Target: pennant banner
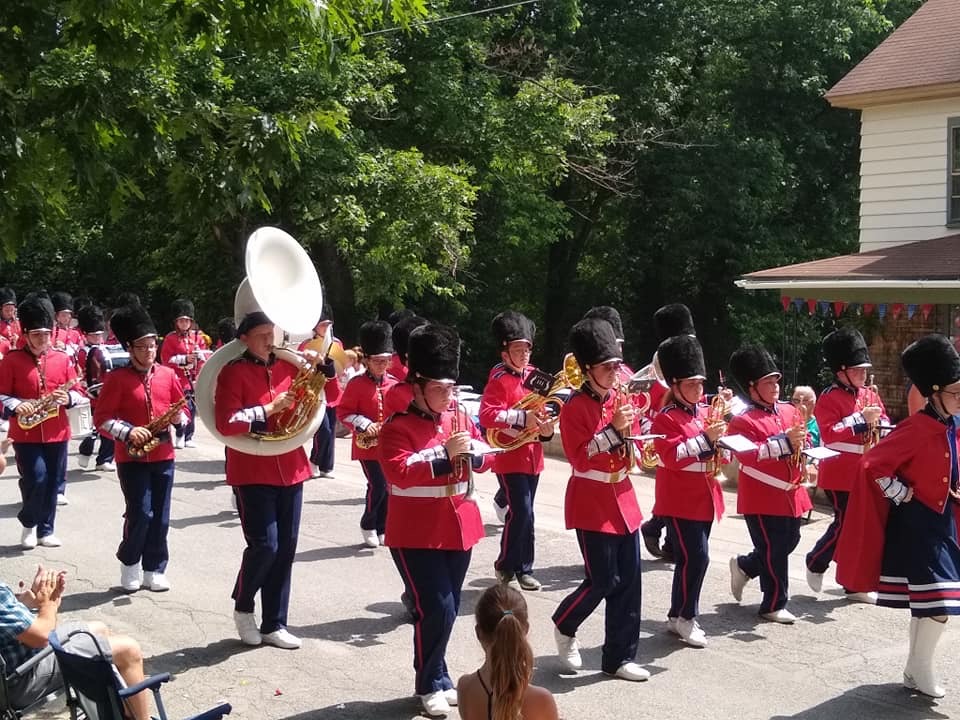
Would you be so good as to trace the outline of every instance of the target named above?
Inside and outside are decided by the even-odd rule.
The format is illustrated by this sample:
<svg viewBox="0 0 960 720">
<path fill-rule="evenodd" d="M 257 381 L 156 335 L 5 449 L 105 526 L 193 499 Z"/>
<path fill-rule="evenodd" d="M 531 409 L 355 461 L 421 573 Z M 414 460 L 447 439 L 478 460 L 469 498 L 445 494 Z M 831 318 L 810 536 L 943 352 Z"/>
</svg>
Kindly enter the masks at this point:
<svg viewBox="0 0 960 720">
<path fill-rule="evenodd" d="M 781 296 L 781 304 L 784 311 L 785 312 L 789 311 L 790 306 L 791 302 L 791 298 L 787 296 Z"/>
<path fill-rule="evenodd" d="M 812 315 L 815 314 L 816 309 L 817 305 L 817 299 L 808 299 L 807 302 L 808 314 Z"/>
<path fill-rule="evenodd" d="M 872 315 L 875 305 L 869 303 L 865 303 L 862 307 L 864 316 L 868 316 Z"/>
<path fill-rule="evenodd" d="M 918 307 L 916 304 L 908 304 L 906 310 L 907 308 L 907 315 L 908 319 L 912 320 L 917 311 Z"/>
<path fill-rule="evenodd" d="M 899 318 L 903 311 L 905 307 L 903 303 L 896 303 L 891 306 L 891 314 L 895 320 Z"/>
<path fill-rule="evenodd" d="M 920 306 L 922 316 L 924 321 L 928 320 L 930 315 L 933 310 L 934 306 L 933 304 L 924 304 Z"/>
<path fill-rule="evenodd" d="M 841 301 L 837 301 L 833 303 L 833 308 L 835 316 L 838 318 L 840 317 L 846 307 L 846 303 Z"/>
<path fill-rule="evenodd" d="M 877 306 L 878 316 L 882 321 L 885 317 L 888 309 L 887 304 L 883 303 Z"/>
</svg>

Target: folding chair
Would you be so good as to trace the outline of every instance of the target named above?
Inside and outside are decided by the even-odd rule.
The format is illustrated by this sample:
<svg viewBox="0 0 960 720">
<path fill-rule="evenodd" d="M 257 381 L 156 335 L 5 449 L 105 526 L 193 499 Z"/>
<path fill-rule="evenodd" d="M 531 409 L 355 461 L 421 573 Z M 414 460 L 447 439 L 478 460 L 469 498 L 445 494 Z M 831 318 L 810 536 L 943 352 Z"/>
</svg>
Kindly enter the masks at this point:
<svg viewBox="0 0 960 720">
<path fill-rule="evenodd" d="M 26 707 L 14 707 L 10 700 L 9 683 L 19 677 L 26 674 L 37 664 L 54 651 L 48 646 L 17 667 L 12 672 L 8 673 L 2 656 L 0 656 L 0 720 L 18 720 L 57 698 L 60 693 L 54 692 L 40 698 Z"/>
<path fill-rule="evenodd" d="M 83 657 L 71 652 L 68 643 L 69 639 L 82 633 L 95 640 L 93 634 L 86 630 L 75 630 L 69 634 L 62 643 L 56 632 L 50 632 L 49 641 L 56 656 L 67 693 L 67 703 L 71 710 L 71 720 L 79 720 L 84 716 L 89 720 L 125 720 L 124 701 L 139 692 L 148 689 L 152 691 L 160 720 L 168 720 L 160 694 L 160 686 L 171 679 L 170 673 L 163 673 L 149 677 L 133 686 L 123 687 L 114 667 L 101 650 L 95 657 Z M 231 704 L 223 703 L 216 707 L 184 720 L 218 720 L 232 711 Z"/>
</svg>

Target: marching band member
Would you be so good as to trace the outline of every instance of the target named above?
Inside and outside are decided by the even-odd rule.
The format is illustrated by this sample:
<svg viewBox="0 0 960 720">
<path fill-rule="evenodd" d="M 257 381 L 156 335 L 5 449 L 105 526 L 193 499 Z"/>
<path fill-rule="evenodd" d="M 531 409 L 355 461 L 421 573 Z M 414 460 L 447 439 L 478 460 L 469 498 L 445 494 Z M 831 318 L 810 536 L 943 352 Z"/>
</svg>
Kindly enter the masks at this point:
<svg viewBox="0 0 960 720">
<path fill-rule="evenodd" d="M 725 433 L 725 421 L 710 417 L 709 407 L 702 404 L 705 365 L 702 350 L 697 339 L 689 335 L 679 335 L 666 340 L 658 346 L 657 354 L 663 376 L 669 387 L 664 406 L 653 422 L 651 432 L 665 436 L 654 441 L 660 464 L 656 472 L 654 514 L 666 520 L 667 537 L 674 550 L 675 565 L 670 609 L 668 613 L 668 628 L 693 647 L 707 647 L 707 638 L 697 619 L 700 593 L 709 562 L 709 538 L 714 518 L 720 519 L 724 509 L 723 493 L 714 472 L 719 452 L 715 442 Z"/>
<path fill-rule="evenodd" d="M 530 392 L 523 383 L 533 373 L 538 372 L 529 362 L 536 330 L 534 323 L 519 312 L 507 311 L 496 316 L 492 323 L 492 331 L 500 351 L 501 362 L 492 368 L 481 399 L 479 414 L 480 424 L 485 429 L 499 428 L 509 430 L 508 435 L 524 431 L 536 431 L 537 436 L 533 441 L 494 457 L 493 469 L 506 496 L 507 512 L 495 569 L 500 583 L 518 582 L 524 590 L 539 590 L 542 584 L 532 575 L 535 549 L 534 504 L 540 474 L 544 467 L 542 441 L 552 437 L 554 430 L 554 417 L 541 417 L 533 410 L 514 409 L 515 405 Z"/>
<path fill-rule="evenodd" d="M 0 288 L 0 335 L 6 338 L 10 343 L 12 350 L 23 346 L 23 340 L 21 326 L 17 316 L 17 300 L 15 291 L 10 287 Z"/>
<path fill-rule="evenodd" d="M 217 329 L 217 341 L 214 349 L 219 349 L 236 338 L 236 325 L 233 317 L 224 317 L 218 322 Z"/>
<path fill-rule="evenodd" d="M 445 662 L 446 648 L 460 607 L 461 589 L 471 559 L 471 549 L 485 534 L 477 504 L 467 499 L 473 472 L 487 469 L 489 464 L 480 453 L 471 455 L 471 447 L 479 447 L 479 431 L 459 403 L 450 409 L 459 372 L 460 340 L 454 329 L 434 324 L 419 327 L 409 336 L 408 365 L 415 398 L 407 410 L 389 418 L 380 431 L 379 444 L 384 472 L 391 488 L 385 541 L 401 574 L 414 608 L 414 667 L 416 671 L 415 689 L 428 715 L 446 715 L 456 703 L 456 692 Z"/>
<path fill-rule="evenodd" d="M 86 391 L 95 415 L 98 396 L 107 373 L 113 370 L 112 356 L 104 344 L 106 325 L 102 311 L 97 306 L 87 305 L 78 310 L 78 327 L 83 334 L 86 344 L 78 353 L 77 358 L 79 367 L 84 374 Z M 96 471 L 112 471 L 116 469 L 114 462 L 115 453 L 114 440 L 108 433 L 100 431 L 95 423 L 92 432 L 81 441 L 78 452 L 78 466 L 84 470 L 89 467 L 95 444 L 98 437 L 100 442 L 96 460 Z"/>
<path fill-rule="evenodd" d="M 53 348 L 67 353 L 71 358 L 75 358 L 78 351 L 83 344 L 83 338 L 79 330 L 72 326 L 74 310 L 74 304 L 72 296 L 65 292 L 53 292 L 50 297 L 55 313 L 55 323 L 51 336 L 51 343 Z"/>
<path fill-rule="evenodd" d="M 94 412 L 94 426 L 116 440 L 117 473 L 125 503 L 122 538 L 115 557 L 121 562 L 121 588 L 127 592 L 134 592 L 143 587 L 155 592 L 167 591 L 171 587 L 165 573 L 169 557 L 167 538 L 169 527 L 171 495 L 174 478 L 174 448 L 169 427 L 181 423 L 186 403 L 180 380 L 172 369 L 157 362 L 157 331 L 147 312 L 140 306 L 128 306 L 115 311 L 111 318 L 111 325 L 120 343 L 130 354 L 130 365 L 105 374 Z"/>
<path fill-rule="evenodd" d="M 398 364 L 403 368 L 401 372 L 402 378 L 392 375 L 401 381 L 392 386 L 385 396 L 385 417 L 389 417 L 394 413 L 406 411 L 413 399 L 413 378 L 409 377 L 407 366 L 408 359 L 407 355 L 409 335 L 418 327 L 428 324 L 426 319 L 415 315 L 411 315 L 399 321 L 393 328 L 392 337 L 395 355 L 398 359 Z M 388 373 L 392 374 L 388 368 Z"/>
<path fill-rule="evenodd" d="M 385 394 L 397 381 L 385 371 L 394 351 L 392 340 L 392 329 L 387 321 L 371 321 L 363 324 L 359 331 L 360 344 L 363 351 L 366 372 L 353 378 L 346 386 L 337 408 L 337 418 L 352 429 L 351 459 L 359 460 L 367 482 L 365 509 L 360 522 L 363 544 L 374 549 L 381 544 L 385 533 L 388 502 L 386 480 L 379 460 L 378 435 L 385 419 Z"/>
<path fill-rule="evenodd" d="M 671 303 L 659 308 L 653 315 L 653 325 L 658 344 L 671 337 L 682 335 L 697 336 L 691 312 L 687 306 L 681 303 Z M 660 538 L 666 526 L 665 520 L 651 513 L 651 517 L 641 525 L 641 536 L 646 548 L 654 557 L 661 558 L 668 562 L 673 562 L 673 549 L 668 540 L 661 545 Z M 668 387 L 665 383 L 660 372 L 656 351 L 651 362 L 657 374 L 657 381 L 652 384 L 650 391 L 650 403 L 647 413 L 647 430 L 652 424 L 653 420 L 663 406 Z"/>
<path fill-rule="evenodd" d="M 226 480 L 234 492 L 245 540 L 247 544 L 232 596 L 235 602 L 234 619 L 241 641 L 248 645 L 270 644 L 285 649 L 298 649 L 302 642 L 286 628 L 293 560 L 295 556 L 301 515 L 303 482 L 310 477 L 309 461 L 302 447 L 274 456 L 257 456 L 226 447 Z M 251 432 L 272 430 L 276 423 L 276 416 L 293 405 L 295 397 L 288 391 L 299 370 L 288 362 L 276 362 L 273 352 L 274 326 L 264 312 L 250 312 L 238 326 L 238 338 L 248 347 L 244 354 L 224 367 L 218 376 L 214 403 L 217 431 L 224 435 L 239 435 Z M 255 617 L 255 597 L 259 591 L 262 604 L 262 620 L 258 628 Z M 328 378 L 336 374 L 331 361 L 321 368 Z"/>
<path fill-rule="evenodd" d="M 77 382 L 76 366 L 66 354 L 52 347 L 51 336 L 54 325 L 54 308 L 46 297 L 28 296 L 17 308 L 25 339 L 25 348 L 10 352 L 0 364 L 0 400 L 7 412 L 15 416 L 10 421 L 9 437 L 13 442 L 20 478 L 22 506 L 17 516 L 22 526 L 21 547 L 31 549 L 39 544 L 46 547 L 59 547 L 62 543 L 54 534 L 58 487 L 65 481 L 68 442 L 70 438 L 70 429 L 65 408 L 85 401 L 82 395 L 70 387 Z M 20 423 L 32 424 L 38 419 L 39 423 L 26 430 Z"/>
<path fill-rule="evenodd" d="M 564 599 L 553 614 L 558 655 L 565 670 L 578 670 L 582 665 L 576 631 L 602 601 L 606 601 L 605 637 L 602 652 L 602 672 L 634 682 L 649 679 L 649 672 L 635 662 L 640 626 L 641 576 L 638 530 L 642 517 L 628 471 L 631 458 L 627 436 L 638 428 L 634 407 L 615 390 L 620 364 L 620 351 L 612 326 L 605 320 L 590 318 L 579 321 L 570 331 L 569 344 L 585 378 L 582 385 L 563 406 L 560 419 L 563 448 L 572 468 L 565 495 L 566 528 L 575 529 L 585 568 L 585 577 L 581 585 Z"/>
<path fill-rule="evenodd" d="M 866 343 L 860 332 L 852 328 L 840 328 L 823 339 L 823 354 L 835 377 L 833 383 L 823 391 L 817 401 L 814 412 L 824 445 L 841 454 L 822 461 L 819 466 L 818 486 L 825 491 L 833 506 L 834 519 L 806 557 L 807 583 L 814 592 L 821 592 L 823 576 L 832 560 L 844 519 L 850 490 L 857 476 L 859 465 L 872 431 L 880 423 L 888 420 L 882 401 L 874 390 L 866 387 L 867 369 L 872 366 Z M 848 600 L 871 603 L 876 601 L 875 593 L 858 592 L 862 588 L 846 588 Z"/>
<path fill-rule="evenodd" d="M 194 327 L 195 306 L 190 300 L 181 298 L 174 301 L 171 307 L 174 318 L 174 331 L 163 337 L 160 347 L 160 361 L 174 370 L 181 382 L 181 387 L 188 402 L 188 419 L 185 426 L 176 426 L 175 448 L 196 447 L 193 437 L 195 432 L 195 402 L 194 383 L 203 364 L 211 353 L 204 334 Z"/>
<path fill-rule="evenodd" d="M 387 368 L 387 372 L 397 380 L 402 381 L 406 379 L 407 371 L 405 357 L 401 353 L 397 345 L 396 339 L 394 339 L 394 345 L 395 349 L 390 359 L 390 362 Z M 415 313 L 410 309 L 404 308 L 395 311 L 390 314 L 388 318 L 388 322 L 394 330 L 411 319 L 416 317 Z M 411 327 L 405 332 L 408 336 Z"/>
<path fill-rule="evenodd" d="M 901 356 L 905 373 L 927 401 L 925 408 L 904 420 L 862 458 L 861 472 L 853 484 L 837 550 L 837 580 L 846 587 L 878 588 L 878 605 L 910 609 L 909 654 L 903 673 L 903 685 L 937 699 L 945 694 L 933 669 L 935 651 L 949 616 L 960 614 L 957 598 L 960 585 L 960 548 L 957 541 L 960 512 L 960 481 L 957 416 L 960 412 L 960 357 L 948 338 L 930 334 L 907 347 Z"/>
<path fill-rule="evenodd" d="M 801 453 L 807 442 L 806 420 L 798 409 L 789 403 L 779 401 L 781 374 L 768 352 L 758 347 L 744 347 L 730 357 L 730 370 L 746 397 L 747 409 L 730 420 L 727 432 L 744 436 L 758 446 L 752 451 L 737 453 L 741 463 L 738 488 L 737 511 L 744 517 L 754 548 L 749 554 L 730 558 L 731 592 L 739 603 L 745 584 L 758 575 L 763 595 L 758 613 L 767 620 L 789 624 L 797 619 L 786 607 L 788 599 L 788 559 L 800 540 L 800 518 L 812 508 L 811 498 L 801 483 L 805 459 Z"/>
<path fill-rule="evenodd" d="M 319 477 L 332 478 L 335 464 L 335 437 L 337 421 L 337 408 L 342 396 L 342 389 L 338 380 L 335 378 L 324 386 L 326 405 L 324 418 L 314 436 L 309 458 L 311 465 L 311 477 Z M 324 302 L 320 317 L 313 331 L 314 339 L 323 338 L 329 333 L 333 334 L 333 324 L 334 320 L 332 308 Z M 331 341 L 342 348 L 341 340 L 333 336 Z M 303 351 L 310 340 L 300 344 L 299 350 Z"/>
</svg>

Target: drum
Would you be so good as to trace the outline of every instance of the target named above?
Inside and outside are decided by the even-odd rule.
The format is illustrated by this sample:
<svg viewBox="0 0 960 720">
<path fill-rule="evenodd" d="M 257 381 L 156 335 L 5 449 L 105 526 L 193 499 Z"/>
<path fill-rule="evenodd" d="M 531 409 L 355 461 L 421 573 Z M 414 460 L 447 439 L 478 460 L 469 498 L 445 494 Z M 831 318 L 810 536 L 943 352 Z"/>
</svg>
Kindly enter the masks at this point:
<svg viewBox="0 0 960 720">
<path fill-rule="evenodd" d="M 72 437 L 84 437 L 90 434 L 94 428 L 93 424 L 92 409 L 88 403 L 77 405 L 66 409 L 66 411 L 71 431 Z"/>
</svg>

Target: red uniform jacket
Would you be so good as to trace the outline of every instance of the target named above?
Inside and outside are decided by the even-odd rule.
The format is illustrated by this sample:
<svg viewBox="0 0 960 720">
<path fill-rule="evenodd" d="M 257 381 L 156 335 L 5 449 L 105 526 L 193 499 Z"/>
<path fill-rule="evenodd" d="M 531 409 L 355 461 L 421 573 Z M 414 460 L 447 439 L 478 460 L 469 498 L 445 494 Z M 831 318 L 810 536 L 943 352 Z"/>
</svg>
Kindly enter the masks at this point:
<svg viewBox="0 0 960 720">
<path fill-rule="evenodd" d="M 714 457 L 714 450 L 703 431 L 709 408 L 699 403 L 691 410 L 676 403 L 664 407 L 653 421 L 651 432 L 666 436 L 653 442 L 660 460 L 656 475 L 654 515 L 693 520 L 708 521 L 721 518 L 724 510 L 724 501 L 721 487 L 715 476 L 708 472 L 708 461 Z"/>
<path fill-rule="evenodd" d="M 72 359 L 64 352 L 52 349 L 45 352 L 38 360 L 26 349 L 11 351 L 0 364 L 0 401 L 11 414 L 22 401 L 35 400 L 55 390 L 67 382 L 77 378 L 76 368 Z M 65 406 L 61 406 L 58 415 L 29 430 L 21 429 L 15 417 L 10 418 L 9 438 L 15 442 L 30 443 L 48 443 L 69 441 L 71 434 Z M 70 405 L 82 401 L 83 396 L 76 388 L 70 391 Z"/>
<path fill-rule="evenodd" d="M 584 384 L 563 407 L 560 419 L 563 448 L 572 469 L 565 496 L 565 518 L 567 528 L 615 534 L 629 534 L 636 530 L 643 519 L 632 483 L 629 477 L 627 447 L 623 438 L 610 424 L 618 405 L 616 392 L 607 392 L 603 399 L 588 385 Z"/>
<path fill-rule="evenodd" d="M 51 344 L 55 349 L 59 349 L 65 352 L 71 357 L 75 357 L 80 348 L 86 343 L 83 335 L 77 328 L 69 328 L 65 329 L 55 325 L 51 333 Z"/>
<path fill-rule="evenodd" d="M 210 353 L 205 337 L 200 331 L 190 331 L 182 335 L 176 332 L 169 333 L 163 338 L 160 350 L 160 361 L 175 371 L 184 391 L 193 391 L 193 384 L 206 358 Z M 199 351 L 201 359 L 195 361 L 195 355 Z"/>
<path fill-rule="evenodd" d="M 389 418 L 392 414 L 406 412 L 410 404 L 414 398 L 413 385 L 407 381 L 402 381 L 395 384 L 386 392 L 384 400 L 384 407 L 385 417 Z"/>
<path fill-rule="evenodd" d="M 391 416 L 382 428 L 378 445 L 381 463 L 390 491 L 385 538 L 386 545 L 392 547 L 455 550 L 467 550 L 486 535 L 476 502 L 467 499 L 463 492 L 444 497 L 411 497 L 398 494 L 396 490 L 450 486 L 463 481 L 452 474 L 451 465 L 443 445 L 450 436 L 454 415 L 451 409 L 437 417 L 411 404 L 408 411 Z M 462 406 L 459 410 L 461 428 L 468 430 L 475 439 L 480 440 L 480 432 Z M 474 472 L 489 470 L 489 455 L 482 459 L 474 458 Z"/>
<path fill-rule="evenodd" d="M 245 354 L 225 366 L 219 373 L 215 397 L 215 414 L 217 431 L 224 435 L 239 435 L 251 432 L 268 432 L 275 429 L 277 416 L 266 418 L 264 406 L 280 393 L 289 389 L 297 372 L 295 365 L 282 361 L 266 364 Z M 311 476 L 308 458 L 302 446 L 279 455 L 259 456 L 243 452 L 227 447 L 226 478 L 229 485 L 265 485 L 288 486 L 302 482 Z"/>
<path fill-rule="evenodd" d="M 747 410 L 731 419 L 727 433 L 743 435 L 758 445 L 756 450 L 738 454 L 741 465 L 738 486 L 737 510 L 740 514 L 799 517 L 813 508 L 808 492 L 800 485 L 801 471 L 792 461 L 794 450 L 786 438 L 785 431 L 793 427 L 800 412 L 790 403 L 777 402 L 773 409 L 751 404 Z"/>
<path fill-rule="evenodd" d="M 398 354 L 394 352 L 391 358 L 389 366 L 388 364 L 387 372 L 399 381 L 403 381 L 407 378 L 408 372 L 408 368 L 402 363 Z"/>
<path fill-rule="evenodd" d="M 388 417 L 385 405 L 385 395 L 397 381 L 387 373 L 378 382 L 368 373 L 356 376 L 348 382 L 337 408 L 337 416 L 340 421 L 353 429 L 352 439 L 351 460 L 380 460 L 378 445 L 367 449 L 358 448 L 356 441 L 357 435 L 374 423 L 382 422 Z"/>
<path fill-rule="evenodd" d="M 885 529 L 891 502 L 884 494 L 877 480 L 881 478 L 895 478 L 914 489 L 913 502 L 920 502 L 935 511 L 942 513 L 949 494 L 951 470 L 951 460 L 947 437 L 948 427 L 924 412 L 919 412 L 900 422 L 894 430 L 864 455 L 849 500 L 836 552 L 837 581 L 848 589 L 859 591 L 877 590 L 885 541 Z M 953 503 L 955 514 L 960 521 L 960 505 Z"/>
<path fill-rule="evenodd" d="M 118 463 L 129 462 L 156 462 L 174 459 L 174 449 L 168 428 L 161 431 L 167 435 L 155 449 L 142 458 L 129 457 L 126 444 L 133 427 L 148 425 L 150 421 L 166 412 L 171 405 L 184 397 L 179 379 L 171 368 L 154 363 L 147 373 L 142 373 L 131 366 L 117 369 L 105 375 L 94 413 L 94 425 L 116 439 L 116 458 Z M 180 419 L 175 417 L 171 424 L 178 424 Z M 189 411 L 185 405 L 182 412 L 186 415 Z M 147 393 L 149 386 L 149 404 Z"/>
<path fill-rule="evenodd" d="M 526 411 L 512 409 L 515 404 L 530 392 L 523 385 L 524 379 L 536 369 L 529 365 L 521 375 L 501 362 L 492 368 L 482 395 L 479 412 L 479 423 L 485 429 L 497 428 L 512 429 L 507 434 L 513 436 L 524 429 L 526 420 Z M 493 471 L 499 474 L 515 473 L 538 474 L 544 469 L 543 451 L 538 438 L 536 441 L 528 443 L 514 450 L 494 456 Z"/>
<path fill-rule="evenodd" d="M 11 345 L 15 348 L 22 347 L 20 342 L 23 337 L 22 329 L 18 319 L 14 319 L 9 321 L 0 319 L 0 335 L 11 341 Z"/>
<path fill-rule="evenodd" d="M 9 339 L 3 336 L 0 336 L 0 360 L 8 354 L 13 348 L 11 344 Z"/>
<path fill-rule="evenodd" d="M 876 404 L 883 408 L 882 401 L 866 388 L 856 389 L 834 383 L 822 392 L 816 403 L 814 414 L 821 432 L 821 441 L 824 446 L 839 451 L 841 455 L 820 461 L 817 487 L 828 490 L 850 491 L 856 479 L 860 460 L 863 453 L 867 427 L 859 410 L 867 405 Z M 884 410 L 882 420 L 889 421 Z"/>
</svg>

